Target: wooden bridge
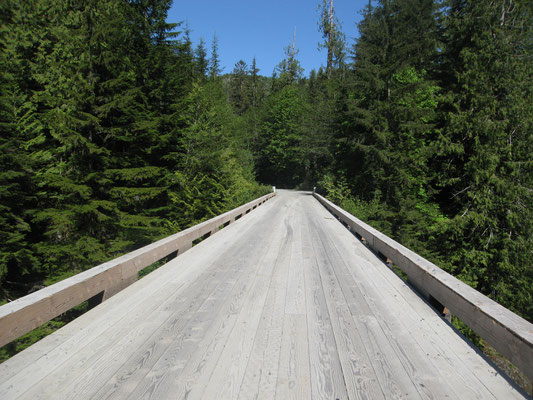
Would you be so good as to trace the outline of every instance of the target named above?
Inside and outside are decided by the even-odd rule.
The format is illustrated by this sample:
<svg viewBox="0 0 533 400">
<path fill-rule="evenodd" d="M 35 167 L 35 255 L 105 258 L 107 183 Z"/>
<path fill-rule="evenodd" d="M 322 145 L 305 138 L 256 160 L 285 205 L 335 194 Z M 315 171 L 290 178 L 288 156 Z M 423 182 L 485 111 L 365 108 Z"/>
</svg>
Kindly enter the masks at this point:
<svg viewBox="0 0 533 400">
<path fill-rule="evenodd" d="M 466 340 L 424 299 L 430 295 L 467 323 L 532 379 L 533 373 L 533 325 L 500 306 L 317 195 L 308 193 L 280 191 L 275 197 L 267 196 L 233 211 L 11 303 L 0 308 L 0 346 L 87 299 L 94 303 L 111 297 L 51 335 L 0 365 L 0 399 L 307 399 L 519 399 L 528 398 Z M 137 271 L 177 250 L 180 255 L 141 280 L 136 281 Z M 397 276 L 377 255 L 383 254 L 407 273 L 411 285 Z M 198 237 L 207 237 L 224 225 L 228 226 L 186 251 Z M 365 245 L 352 232 L 365 237 Z"/>
</svg>

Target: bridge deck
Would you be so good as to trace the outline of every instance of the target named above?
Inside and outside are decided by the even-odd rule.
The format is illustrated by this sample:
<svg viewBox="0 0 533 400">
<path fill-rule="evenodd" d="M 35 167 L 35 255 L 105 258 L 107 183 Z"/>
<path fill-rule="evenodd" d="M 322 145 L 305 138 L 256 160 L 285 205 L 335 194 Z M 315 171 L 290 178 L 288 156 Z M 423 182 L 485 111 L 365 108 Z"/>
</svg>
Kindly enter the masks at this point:
<svg viewBox="0 0 533 400">
<path fill-rule="evenodd" d="M 358 241 L 313 198 L 307 194 L 281 191 L 275 198 L 40 342 L 0 366 L 0 399 L 49 399 L 236 399 L 359 399 L 405 398 L 456 399 L 510 399 L 523 397 L 416 294 Z"/>
</svg>

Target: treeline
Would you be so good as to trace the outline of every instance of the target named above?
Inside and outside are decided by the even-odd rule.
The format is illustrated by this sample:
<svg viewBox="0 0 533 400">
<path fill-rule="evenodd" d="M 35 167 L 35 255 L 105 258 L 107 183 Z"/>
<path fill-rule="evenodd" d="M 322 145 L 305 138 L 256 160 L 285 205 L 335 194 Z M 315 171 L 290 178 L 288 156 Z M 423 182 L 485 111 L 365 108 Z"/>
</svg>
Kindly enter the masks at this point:
<svg viewBox="0 0 533 400">
<path fill-rule="evenodd" d="M 265 93 L 250 89 L 255 75 L 250 71 L 243 78 L 244 62 L 239 62 L 225 82 L 234 111 L 244 115 L 253 138 L 252 146 L 258 180 L 284 187 L 317 188 L 338 204 L 437 264 L 478 290 L 531 321 L 533 316 L 533 3 L 527 1 L 403 0 L 370 1 L 359 25 L 360 36 L 354 44 L 347 43 L 345 37 L 355 36 L 355 32 L 343 33 L 329 1 L 321 3 L 320 27 L 324 40 L 320 45 L 327 54 L 327 66 L 303 77 L 294 43 L 287 47 L 286 58 L 278 65 Z"/>
<path fill-rule="evenodd" d="M 203 42 L 194 48 L 184 28 L 165 21 L 172 0 L 4 0 L 0 5 L 0 299 L 5 302 L 88 268 L 232 208 L 264 193 L 265 189 L 255 182 L 252 152 L 238 127 L 240 119 L 228 103 L 221 79 L 216 40 L 210 58 Z"/>
</svg>

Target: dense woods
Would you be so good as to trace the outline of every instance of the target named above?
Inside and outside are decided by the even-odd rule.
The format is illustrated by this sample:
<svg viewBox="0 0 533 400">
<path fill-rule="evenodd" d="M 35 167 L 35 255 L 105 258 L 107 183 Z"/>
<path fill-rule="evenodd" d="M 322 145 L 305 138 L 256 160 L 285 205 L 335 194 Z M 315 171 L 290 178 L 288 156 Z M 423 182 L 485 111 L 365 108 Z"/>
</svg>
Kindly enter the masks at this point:
<svg viewBox="0 0 533 400">
<path fill-rule="evenodd" d="M 319 46 L 327 55 L 327 65 L 305 76 L 298 60 L 297 44 L 292 42 L 272 75 L 257 68 L 256 60 L 237 61 L 233 70 L 221 76 L 218 42 L 192 44 L 186 28 L 165 21 L 172 0 L 4 0 L 0 5 L 0 277 L 1 299 L 8 301 L 234 207 L 264 193 L 268 186 L 308 189 L 315 187 L 336 203 L 525 318 L 533 321 L 533 26 L 533 3 L 525 0 L 391 0 L 369 1 L 354 44 L 345 39 L 357 35 L 354 27 L 343 32 L 329 1 L 320 3 L 318 24 L 324 40 Z"/>
<path fill-rule="evenodd" d="M 253 160 L 248 140 L 239 128 L 242 123 L 228 102 L 217 67 L 216 44 L 213 50 L 216 57 L 208 60 L 203 42 L 195 49 L 181 27 L 165 22 L 171 2 L 150 0 L 134 1 L 99 0 L 91 1 L 2 1 L 1 10 L 1 100 L 0 104 L 1 154 L 0 194 L 1 198 L 0 279 L 3 300 L 7 300 L 88 268 L 248 201 L 265 191 L 254 180 Z"/>
</svg>

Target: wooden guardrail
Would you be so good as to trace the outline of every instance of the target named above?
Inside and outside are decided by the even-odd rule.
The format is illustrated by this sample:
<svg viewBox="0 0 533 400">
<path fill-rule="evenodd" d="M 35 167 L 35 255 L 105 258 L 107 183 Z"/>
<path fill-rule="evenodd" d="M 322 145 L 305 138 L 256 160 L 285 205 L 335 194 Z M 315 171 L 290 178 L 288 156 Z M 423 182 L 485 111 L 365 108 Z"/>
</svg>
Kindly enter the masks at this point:
<svg viewBox="0 0 533 400">
<path fill-rule="evenodd" d="M 193 241 L 207 235 L 216 233 L 220 227 L 229 224 L 262 204 L 276 194 L 271 193 L 230 211 L 163 239 L 90 269 L 0 307 L 0 347 L 34 329 L 53 318 L 65 312 L 86 300 L 102 301 L 117 293 L 137 280 L 139 271 L 176 251 L 181 254 L 192 247 Z"/>
<path fill-rule="evenodd" d="M 368 225 L 316 193 L 314 193 L 315 198 L 319 200 L 328 210 L 351 229 L 366 240 L 367 245 L 377 252 L 388 258 L 403 271 L 407 274 L 409 281 L 418 289 L 430 295 L 446 307 L 524 373 L 529 379 L 533 380 L 533 325 L 527 321 L 441 269 L 437 266 Z"/>
</svg>

